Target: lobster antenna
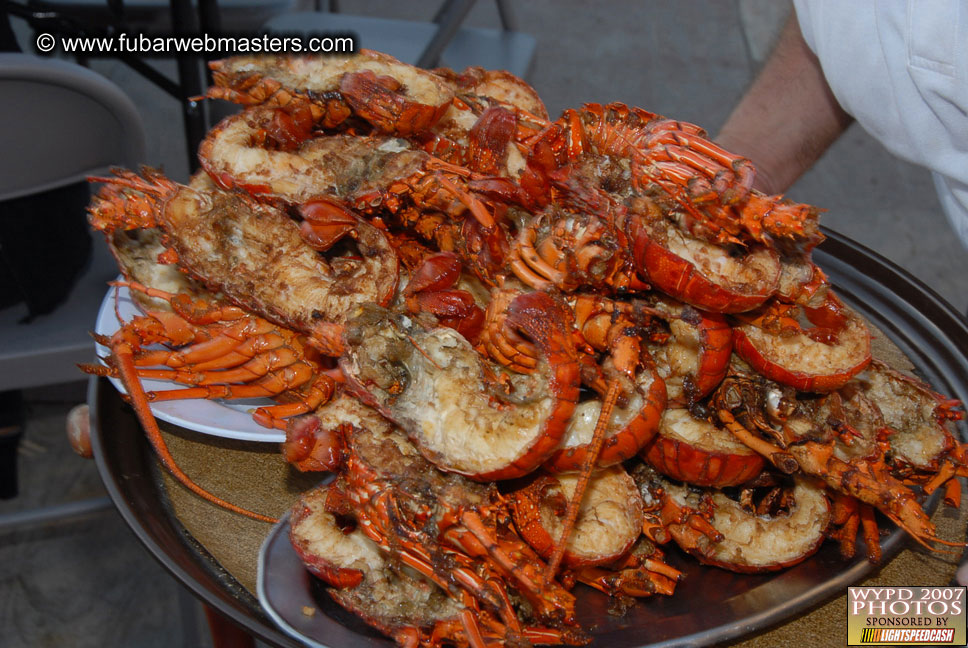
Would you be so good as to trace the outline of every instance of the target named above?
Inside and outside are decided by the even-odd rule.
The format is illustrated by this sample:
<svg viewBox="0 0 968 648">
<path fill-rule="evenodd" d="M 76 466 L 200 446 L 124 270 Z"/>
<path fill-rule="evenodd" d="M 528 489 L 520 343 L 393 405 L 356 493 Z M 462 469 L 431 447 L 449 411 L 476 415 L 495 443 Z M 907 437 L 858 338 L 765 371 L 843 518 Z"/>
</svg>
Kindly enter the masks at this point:
<svg viewBox="0 0 968 648">
<path fill-rule="evenodd" d="M 614 407 L 621 391 L 621 384 L 619 380 L 613 379 L 609 381 L 599 417 L 588 448 L 587 455 L 574 491 L 566 507 L 565 518 L 562 532 L 556 544 L 555 549 L 547 565 L 547 577 L 553 580 L 564 554 L 568 541 L 577 519 L 581 503 L 592 472 L 600 454 L 605 438 L 605 432 Z"/>
<path fill-rule="evenodd" d="M 133 352 L 127 341 L 116 345 L 113 350 L 116 358 L 119 376 L 126 389 L 132 406 L 145 431 L 147 437 L 162 464 L 179 482 L 204 499 L 223 508 L 256 520 L 275 524 L 277 519 L 250 511 L 222 499 L 206 490 L 196 483 L 177 465 L 166 444 L 156 420 L 151 411 L 148 399 L 139 381 L 133 358 Z"/>
</svg>

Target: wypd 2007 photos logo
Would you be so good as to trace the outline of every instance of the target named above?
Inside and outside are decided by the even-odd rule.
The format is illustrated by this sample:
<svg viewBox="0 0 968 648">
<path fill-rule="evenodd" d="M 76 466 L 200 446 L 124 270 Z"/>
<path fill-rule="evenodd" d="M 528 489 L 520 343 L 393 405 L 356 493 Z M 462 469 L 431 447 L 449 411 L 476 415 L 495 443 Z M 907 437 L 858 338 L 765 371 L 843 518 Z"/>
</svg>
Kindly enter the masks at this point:
<svg viewBox="0 0 968 648">
<path fill-rule="evenodd" d="M 848 645 L 965 645 L 968 635 L 966 631 L 966 587 L 848 587 Z"/>
</svg>

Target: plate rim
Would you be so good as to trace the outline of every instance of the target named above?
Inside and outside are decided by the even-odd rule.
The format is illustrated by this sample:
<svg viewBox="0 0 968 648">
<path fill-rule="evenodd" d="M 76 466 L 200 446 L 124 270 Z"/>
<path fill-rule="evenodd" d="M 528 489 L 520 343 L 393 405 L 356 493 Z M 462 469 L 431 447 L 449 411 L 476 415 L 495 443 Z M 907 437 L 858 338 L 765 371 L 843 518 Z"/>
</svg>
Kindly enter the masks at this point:
<svg viewBox="0 0 968 648">
<path fill-rule="evenodd" d="M 845 568 L 831 578 L 814 584 L 772 606 L 758 610 L 754 613 L 688 634 L 637 645 L 636 648 L 671 648 L 681 646 L 701 647 L 735 640 L 762 630 L 773 624 L 782 622 L 794 615 L 832 597 L 835 592 L 870 575 L 881 568 L 900 553 L 908 539 L 903 529 L 895 528 L 882 542 L 883 560 L 881 564 L 873 565 L 861 553 L 844 563 Z M 288 615 L 273 605 L 268 590 L 272 587 L 266 572 L 270 554 L 280 551 L 302 563 L 289 541 L 289 511 L 270 530 L 260 547 L 258 559 L 257 586 L 257 597 L 263 609 L 282 631 L 310 648 L 335 648 L 301 632 L 290 623 Z M 795 569 L 796 565 L 788 569 L 760 574 L 736 574 L 737 577 L 757 577 L 770 578 L 766 586 Z M 597 636 L 593 630 L 588 632 L 592 640 L 589 646 L 608 645 L 607 637 Z M 394 645 L 390 638 L 380 637 L 388 647 Z M 605 596 L 586 587 L 590 596 Z M 650 599 L 644 599 L 635 604 L 648 605 Z M 326 615 L 325 611 L 317 608 L 315 613 Z M 931 503 L 936 505 L 939 498 L 935 495 Z M 718 569 L 700 564 L 701 569 Z M 737 596 L 741 597 L 753 590 L 748 590 Z M 313 577 L 303 568 L 308 579 Z M 339 620 L 330 618 L 333 623 L 339 624 Z M 734 597 L 721 602 L 731 601 Z"/>
<path fill-rule="evenodd" d="M 291 637 L 300 641 L 310 648 L 332 648 L 331 646 L 316 641 L 300 632 L 290 624 L 283 614 L 272 605 L 267 591 L 266 572 L 266 565 L 269 553 L 280 536 L 285 535 L 288 543 L 288 534 L 283 531 L 288 528 L 291 512 L 286 512 L 270 530 L 260 547 L 258 556 L 256 594 L 260 604 L 267 614 L 280 629 Z"/>
</svg>

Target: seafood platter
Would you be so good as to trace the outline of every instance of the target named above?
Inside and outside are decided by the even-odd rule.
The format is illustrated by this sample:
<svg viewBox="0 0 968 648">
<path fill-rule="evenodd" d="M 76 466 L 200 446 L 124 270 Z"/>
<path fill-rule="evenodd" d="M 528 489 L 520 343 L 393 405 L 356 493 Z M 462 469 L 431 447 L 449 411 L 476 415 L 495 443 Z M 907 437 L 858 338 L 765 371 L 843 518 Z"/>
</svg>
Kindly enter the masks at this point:
<svg viewBox="0 0 968 648">
<path fill-rule="evenodd" d="M 417 69 L 378 52 L 363 50 L 350 57 L 238 57 L 215 62 L 209 97 L 243 106 L 212 129 L 198 150 L 202 170 L 184 186 L 149 168 L 99 178 L 88 220 L 104 234 L 123 274 L 108 292 L 131 300 L 97 336 L 105 357 L 83 370 L 117 381 L 163 467 L 182 485 L 216 505 L 268 524 L 276 519 L 211 494 L 180 468 L 166 446 L 153 410 L 175 402 L 251 403 L 234 411 L 281 441 L 281 453 L 296 471 L 320 471 L 320 485 L 300 496 L 275 532 L 336 607 L 401 646 L 584 645 L 595 637 L 576 605 L 576 595 L 598 597 L 601 614 L 619 617 L 675 597 L 684 573 L 670 553 L 724 574 L 779 573 L 809 560 L 822 546 L 845 562 L 861 554 L 874 565 L 882 560 L 882 535 L 907 536 L 930 551 L 957 552 L 962 544 L 940 536 L 924 506 L 928 495 L 958 508 L 968 455 L 955 427 L 962 406 L 919 379 L 872 356 L 870 327 L 839 295 L 811 255 L 823 240 L 817 208 L 753 190 L 754 165 L 712 143 L 701 127 L 621 104 L 587 104 L 551 119 L 533 87 L 505 71 Z"/>
</svg>

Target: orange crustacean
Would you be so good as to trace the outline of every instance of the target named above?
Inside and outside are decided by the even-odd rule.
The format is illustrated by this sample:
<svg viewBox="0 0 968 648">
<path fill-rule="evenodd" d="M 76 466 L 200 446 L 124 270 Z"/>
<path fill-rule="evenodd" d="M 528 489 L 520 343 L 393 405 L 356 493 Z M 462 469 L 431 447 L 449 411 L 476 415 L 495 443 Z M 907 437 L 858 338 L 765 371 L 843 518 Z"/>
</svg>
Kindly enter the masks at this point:
<svg viewBox="0 0 968 648">
<path fill-rule="evenodd" d="M 586 584 L 625 608 L 630 597 L 673 596 L 682 573 L 661 547 L 671 542 L 706 565 L 744 573 L 781 570 L 809 558 L 828 537 L 850 558 L 861 533 L 871 561 L 881 560 L 875 510 L 933 549 L 960 544 L 939 537 L 914 488 L 942 492 L 956 506 L 968 455 L 953 429 L 961 404 L 872 358 L 869 329 L 812 261 L 821 210 L 755 191 L 753 163 L 714 144 L 700 127 L 622 104 L 587 104 L 551 121 L 535 89 L 504 71 L 421 70 L 374 51 L 343 57 L 241 57 L 214 62 L 210 96 L 244 106 L 212 129 L 199 150 L 202 171 L 184 186 L 151 169 L 92 179 L 102 184 L 89 209 L 91 225 L 105 233 L 142 314 L 99 337 L 111 355 L 85 372 L 119 377 L 164 467 L 201 497 L 258 520 L 273 521 L 202 490 L 175 463 L 152 416 L 153 400 L 268 396 L 275 401 L 253 410 L 258 423 L 287 431 L 281 454 L 299 471 L 331 471 L 334 480 L 303 495 L 292 507 L 290 538 L 296 553 L 337 603 L 403 646 L 581 644 L 591 639 L 576 619 L 574 586 Z M 145 392 L 142 378 L 168 379 L 179 386 L 168 392 Z"/>
</svg>

